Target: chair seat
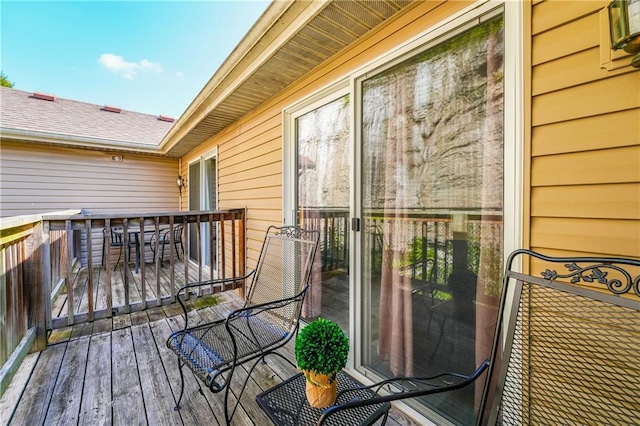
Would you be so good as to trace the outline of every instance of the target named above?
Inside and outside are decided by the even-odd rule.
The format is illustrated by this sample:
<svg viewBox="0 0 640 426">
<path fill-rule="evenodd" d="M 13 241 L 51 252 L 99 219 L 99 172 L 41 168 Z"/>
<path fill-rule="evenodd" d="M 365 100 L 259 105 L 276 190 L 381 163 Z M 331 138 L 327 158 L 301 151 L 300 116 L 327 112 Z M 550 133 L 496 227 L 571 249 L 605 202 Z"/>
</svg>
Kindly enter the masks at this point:
<svg viewBox="0 0 640 426">
<path fill-rule="evenodd" d="M 181 360 L 191 368 L 194 372 L 212 391 L 217 392 L 225 389 L 225 380 L 222 374 L 231 368 L 234 360 L 234 352 L 233 337 L 237 346 L 236 362 L 241 364 L 246 358 L 250 359 L 289 338 L 289 330 L 278 327 L 275 323 L 254 315 L 244 314 L 230 319 L 229 323 L 233 336 L 229 332 L 225 320 L 173 333 L 168 341 L 169 348 L 174 351 Z"/>
</svg>

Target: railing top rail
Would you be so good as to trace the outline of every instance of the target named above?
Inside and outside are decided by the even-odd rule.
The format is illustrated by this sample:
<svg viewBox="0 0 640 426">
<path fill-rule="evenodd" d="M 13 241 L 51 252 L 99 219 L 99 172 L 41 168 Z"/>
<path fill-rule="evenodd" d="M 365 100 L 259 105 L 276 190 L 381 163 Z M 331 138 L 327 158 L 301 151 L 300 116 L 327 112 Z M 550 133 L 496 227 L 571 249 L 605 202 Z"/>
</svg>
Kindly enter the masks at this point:
<svg viewBox="0 0 640 426">
<path fill-rule="evenodd" d="M 51 220 L 55 221 L 60 220 L 78 220 L 95 219 L 100 220 L 109 219 L 132 218 L 138 219 L 139 218 L 152 219 L 156 217 L 170 216 L 179 217 L 185 217 L 206 216 L 210 214 L 218 215 L 225 214 L 234 214 L 244 212 L 245 208 L 237 208 L 239 209 L 217 210 L 206 210 L 184 211 L 160 212 L 130 212 L 108 213 L 86 213 L 71 215 L 59 215 L 56 213 L 42 215 L 43 220 Z"/>
<path fill-rule="evenodd" d="M 81 210 L 67 210 L 65 211 L 61 211 L 49 213 L 15 216 L 0 218 L 0 230 L 3 231 L 8 230 L 14 228 L 20 228 L 25 226 L 34 224 L 40 222 L 44 216 L 54 215 L 58 217 L 63 217 L 67 218 L 70 216 L 81 214 Z"/>
</svg>

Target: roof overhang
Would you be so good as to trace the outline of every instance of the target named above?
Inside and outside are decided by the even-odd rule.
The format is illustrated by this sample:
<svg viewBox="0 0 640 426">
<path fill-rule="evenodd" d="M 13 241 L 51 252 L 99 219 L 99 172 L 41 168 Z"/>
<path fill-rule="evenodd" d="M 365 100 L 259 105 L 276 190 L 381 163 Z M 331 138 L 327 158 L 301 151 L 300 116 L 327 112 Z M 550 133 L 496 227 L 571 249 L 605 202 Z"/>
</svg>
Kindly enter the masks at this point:
<svg viewBox="0 0 640 426">
<path fill-rule="evenodd" d="M 311 1 L 277 0 L 272 3 L 208 82 L 160 143 L 162 153 L 171 157 L 181 157 L 241 118 L 367 33 L 373 28 L 410 6 L 414 0 L 365 0 L 361 1 L 343 0 L 317 0 Z"/>
</svg>

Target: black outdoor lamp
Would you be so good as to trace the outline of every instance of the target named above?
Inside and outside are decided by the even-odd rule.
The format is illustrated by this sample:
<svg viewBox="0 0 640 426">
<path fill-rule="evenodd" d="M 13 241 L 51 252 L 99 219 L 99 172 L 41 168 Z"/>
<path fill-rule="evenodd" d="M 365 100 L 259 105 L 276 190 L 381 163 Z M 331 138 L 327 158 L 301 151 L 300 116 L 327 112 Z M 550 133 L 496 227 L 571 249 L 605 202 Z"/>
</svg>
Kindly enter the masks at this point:
<svg viewBox="0 0 640 426">
<path fill-rule="evenodd" d="M 635 55 L 632 59 L 631 66 L 635 68 L 640 68 L 640 0 L 614 0 L 609 4 L 608 8 L 610 31 L 612 49 L 617 50 L 622 49 L 627 52 Z"/>
<path fill-rule="evenodd" d="M 181 190 L 184 187 L 186 187 L 186 179 L 183 179 L 182 176 L 178 176 L 176 179 L 176 183 L 177 187 Z"/>
</svg>

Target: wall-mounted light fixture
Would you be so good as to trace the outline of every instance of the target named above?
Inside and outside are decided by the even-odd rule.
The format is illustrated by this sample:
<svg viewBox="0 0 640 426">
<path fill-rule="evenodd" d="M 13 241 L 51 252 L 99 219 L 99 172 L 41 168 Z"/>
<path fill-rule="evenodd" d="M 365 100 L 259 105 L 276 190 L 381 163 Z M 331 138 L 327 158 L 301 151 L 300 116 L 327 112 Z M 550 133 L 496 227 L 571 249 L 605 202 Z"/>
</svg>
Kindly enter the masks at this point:
<svg viewBox="0 0 640 426">
<path fill-rule="evenodd" d="M 187 185 L 186 178 L 181 177 L 183 176 L 178 176 L 176 179 L 176 183 L 177 187 L 181 190 L 184 186 L 186 188 Z"/>
<path fill-rule="evenodd" d="M 614 50 L 622 49 L 628 53 L 635 54 L 631 62 L 631 66 L 635 68 L 640 68 L 640 0 L 614 0 L 609 4 L 608 9 L 610 30 L 611 44 Z"/>
</svg>

